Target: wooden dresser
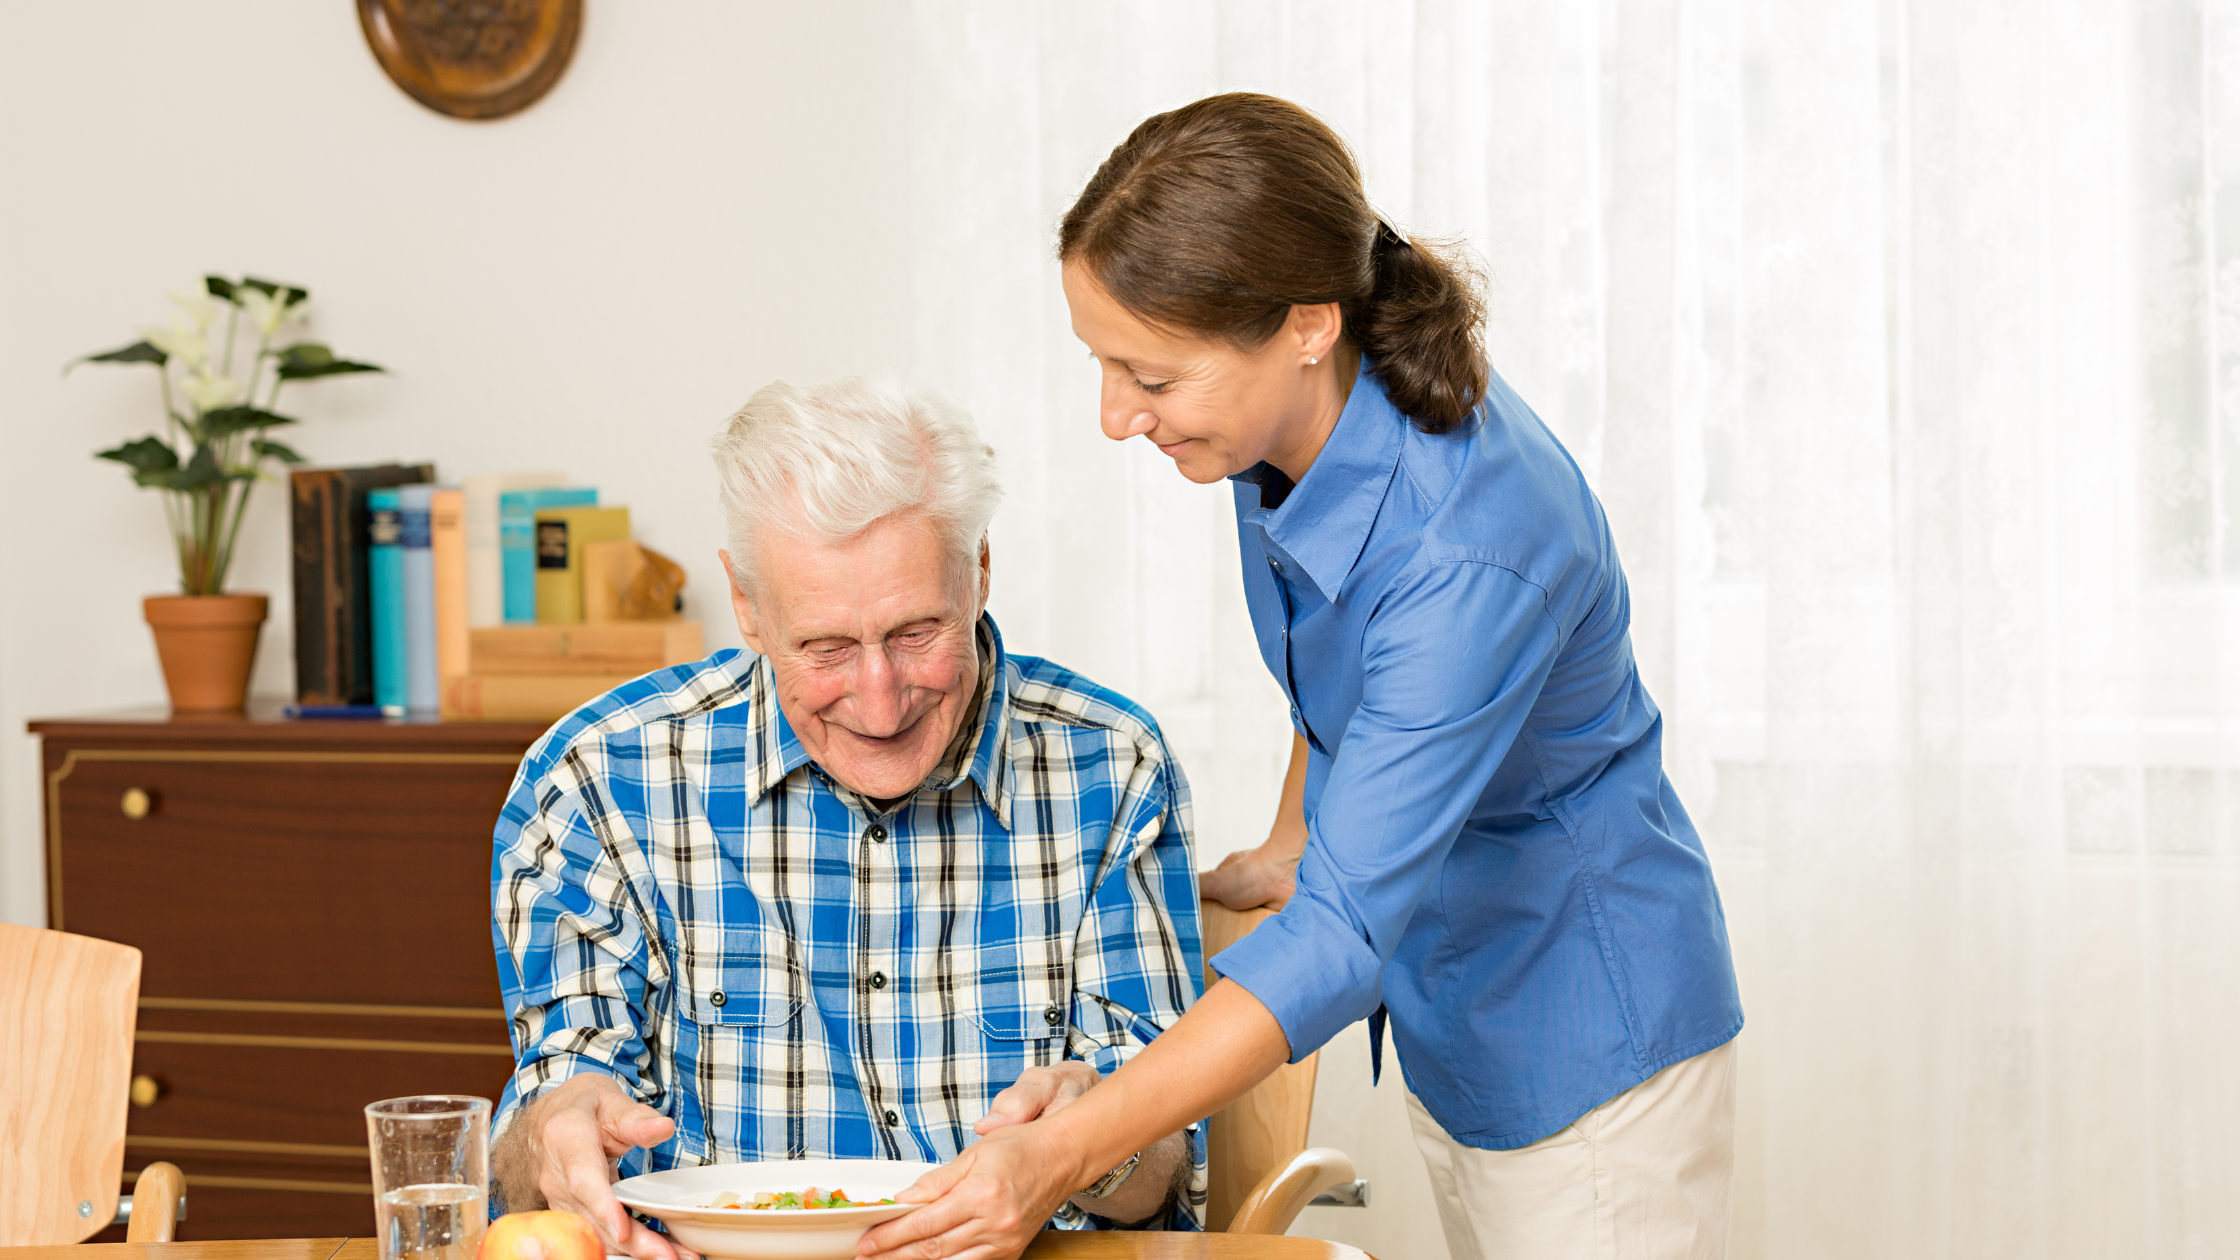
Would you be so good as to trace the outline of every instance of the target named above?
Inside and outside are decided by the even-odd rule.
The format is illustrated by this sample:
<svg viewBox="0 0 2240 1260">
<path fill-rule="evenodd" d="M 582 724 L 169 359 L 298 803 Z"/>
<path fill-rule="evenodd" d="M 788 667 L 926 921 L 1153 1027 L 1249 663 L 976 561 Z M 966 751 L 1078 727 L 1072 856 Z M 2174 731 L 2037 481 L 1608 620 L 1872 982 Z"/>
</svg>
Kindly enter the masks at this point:
<svg viewBox="0 0 2240 1260">
<path fill-rule="evenodd" d="M 49 922 L 55 928 L 131 944 L 144 954 L 125 1174 L 158 1158 L 178 1164 L 188 1176 L 189 1215 L 181 1239 L 366 1235 L 373 1229 L 362 1106 L 382 1098 L 419 1093 L 469 1093 L 497 1100 L 511 1063 L 490 938 L 488 875 L 492 829 L 520 756 L 543 728 L 529 725 L 290 721 L 255 705 L 247 716 L 176 720 L 159 711 L 32 722 L 43 743 Z"/>
</svg>

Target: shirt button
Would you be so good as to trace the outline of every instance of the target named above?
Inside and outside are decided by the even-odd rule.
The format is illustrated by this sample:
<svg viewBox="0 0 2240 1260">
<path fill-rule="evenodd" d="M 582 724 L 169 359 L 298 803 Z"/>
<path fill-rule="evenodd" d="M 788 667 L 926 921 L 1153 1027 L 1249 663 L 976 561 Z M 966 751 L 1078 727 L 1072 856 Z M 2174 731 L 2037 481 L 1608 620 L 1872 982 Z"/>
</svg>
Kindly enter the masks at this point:
<svg viewBox="0 0 2240 1260">
<path fill-rule="evenodd" d="M 870 986 L 875 990 L 883 990 L 887 984 L 887 979 L 883 972 L 874 971 L 869 978 Z"/>
<path fill-rule="evenodd" d="M 719 1008 L 723 1007 L 727 1001 L 727 996 L 722 990 L 715 990 L 710 993 L 708 998 L 710 1005 Z"/>
<path fill-rule="evenodd" d="M 895 1110 L 889 1109 L 883 1113 L 884 1124 L 891 1127 L 898 1125 L 900 1118 Z"/>
<path fill-rule="evenodd" d="M 1061 1025 L 1064 1018 L 1063 1013 L 1058 1006 L 1054 1005 L 1046 1008 L 1043 1014 L 1046 1025 L 1053 1027 Z"/>
<path fill-rule="evenodd" d="M 889 836 L 883 825 L 875 823 L 867 827 L 864 833 L 864 837 L 874 842 L 885 842 Z"/>
</svg>

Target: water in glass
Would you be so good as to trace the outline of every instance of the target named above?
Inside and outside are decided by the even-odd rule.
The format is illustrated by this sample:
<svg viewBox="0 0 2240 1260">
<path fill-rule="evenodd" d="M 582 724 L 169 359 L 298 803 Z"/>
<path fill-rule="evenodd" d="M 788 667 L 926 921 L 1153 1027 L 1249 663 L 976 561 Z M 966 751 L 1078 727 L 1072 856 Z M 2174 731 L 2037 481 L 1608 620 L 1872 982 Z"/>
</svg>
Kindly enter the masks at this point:
<svg viewBox="0 0 2240 1260">
<path fill-rule="evenodd" d="M 461 1184 L 426 1184 L 408 1186 L 382 1193 L 377 1199 L 376 1216 L 383 1260 L 474 1260 L 487 1224 L 486 1192 L 480 1187 Z"/>
</svg>

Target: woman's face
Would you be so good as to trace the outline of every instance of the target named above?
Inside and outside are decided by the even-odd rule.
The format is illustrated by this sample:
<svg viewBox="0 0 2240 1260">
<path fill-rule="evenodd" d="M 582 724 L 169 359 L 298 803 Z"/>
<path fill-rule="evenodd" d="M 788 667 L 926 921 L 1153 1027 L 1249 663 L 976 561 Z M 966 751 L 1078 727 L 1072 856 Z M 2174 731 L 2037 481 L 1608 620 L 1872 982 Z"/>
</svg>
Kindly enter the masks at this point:
<svg viewBox="0 0 2240 1260">
<path fill-rule="evenodd" d="M 1329 353 L 1340 327 L 1336 305 L 1294 307 L 1283 328 L 1260 347 L 1243 351 L 1225 342 L 1169 332 L 1151 325 L 1121 306 L 1086 269 L 1069 261 L 1062 271 L 1074 331 L 1102 367 L 1100 419 L 1104 434 L 1116 441 L 1146 436 L 1194 483 L 1213 483 L 1266 460 L 1297 479 L 1311 463 L 1336 420 L 1326 397 L 1334 372 Z"/>
</svg>

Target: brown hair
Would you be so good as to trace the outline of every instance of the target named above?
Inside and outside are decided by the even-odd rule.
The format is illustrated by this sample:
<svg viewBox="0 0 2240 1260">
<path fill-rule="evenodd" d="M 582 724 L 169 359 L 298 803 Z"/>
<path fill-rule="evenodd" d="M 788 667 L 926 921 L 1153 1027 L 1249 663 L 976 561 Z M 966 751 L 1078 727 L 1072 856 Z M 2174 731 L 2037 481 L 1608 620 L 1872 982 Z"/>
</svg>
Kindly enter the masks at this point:
<svg viewBox="0 0 2240 1260">
<path fill-rule="evenodd" d="M 1482 277 L 1460 247 L 1404 240 L 1370 209 L 1358 167 L 1344 142 L 1318 118 L 1291 102 L 1258 93 L 1214 95 L 1143 121 L 1104 161 L 1061 221 L 1059 257 L 1084 264 L 1119 304 L 1151 323 L 1256 349 L 1281 328 L 1293 305 L 1340 304 L 1344 334 L 1368 357 L 1394 405 L 1422 430 L 1438 434 L 1458 426 L 1485 395 L 1488 374 L 1480 343 Z"/>
</svg>

